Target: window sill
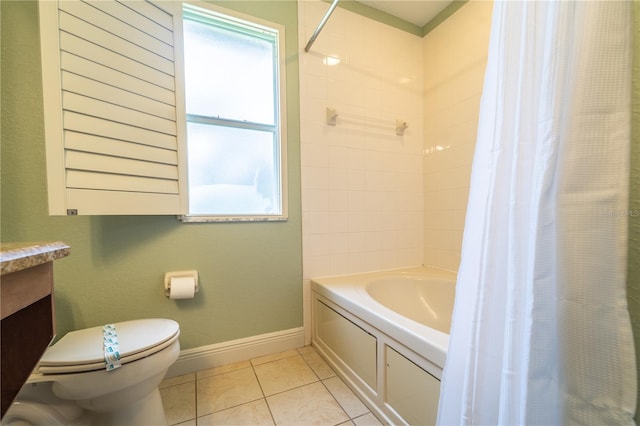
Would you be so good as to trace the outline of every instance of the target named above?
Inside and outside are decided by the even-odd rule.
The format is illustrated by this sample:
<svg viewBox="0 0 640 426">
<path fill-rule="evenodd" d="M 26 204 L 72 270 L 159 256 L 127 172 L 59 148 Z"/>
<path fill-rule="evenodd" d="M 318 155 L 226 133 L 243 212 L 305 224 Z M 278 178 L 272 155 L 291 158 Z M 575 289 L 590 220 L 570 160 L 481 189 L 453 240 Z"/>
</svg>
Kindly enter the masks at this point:
<svg viewBox="0 0 640 426">
<path fill-rule="evenodd" d="M 285 222 L 289 220 L 287 216 L 209 216 L 187 215 L 181 215 L 176 218 L 184 223 L 232 223 L 255 222 Z"/>
</svg>

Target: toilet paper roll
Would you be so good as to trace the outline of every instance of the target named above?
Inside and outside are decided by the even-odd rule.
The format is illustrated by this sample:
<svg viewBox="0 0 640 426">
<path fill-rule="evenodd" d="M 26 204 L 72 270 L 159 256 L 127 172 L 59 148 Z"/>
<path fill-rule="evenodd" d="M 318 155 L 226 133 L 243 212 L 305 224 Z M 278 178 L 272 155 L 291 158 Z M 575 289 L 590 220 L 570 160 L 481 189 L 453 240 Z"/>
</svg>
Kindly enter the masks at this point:
<svg viewBox="0 0 640 426">
<path fill-rule="evenodd" d="M 193 298 L 195 293 L 196 283 L 194 277 L 172 277 L 170 281 L 170 285 L 169 296 L 170 299 L 182 299 Z"/>
</svg>

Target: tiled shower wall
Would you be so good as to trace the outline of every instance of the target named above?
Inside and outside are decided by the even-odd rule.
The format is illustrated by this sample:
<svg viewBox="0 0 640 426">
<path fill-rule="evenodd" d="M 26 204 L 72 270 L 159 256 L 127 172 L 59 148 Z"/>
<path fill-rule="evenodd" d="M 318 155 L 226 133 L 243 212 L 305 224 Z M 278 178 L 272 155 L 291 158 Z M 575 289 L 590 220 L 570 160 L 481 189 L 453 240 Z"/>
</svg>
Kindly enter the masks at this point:
<svg viewBox="0 0 640 426">
<path fill-rule="evenodd" d="M 469 182 L 476 138 L 480 100 L 487 57 L 492 8 L 492 1 L 470 1 L 423 38 L 424 72 L 424 189 L 424 264 L 454 270 L 458 270 L 469 188 Z"/>
<path fill-rule="evenodd" d="M 423 214 L 422 159 L 423 140 L 422 125 L 422 42 L 421 38 L 337 7 L 308 54 L 302 50 L 329 7 L 328 3 L 321 1 L 299 1 L 298 6 L 299 13 L 302 185 L 304 280 L 307 291 L 310 277 L 420 265 L 423 258 L 422 232 Z M 402 137 L 395 135 L 396 118 L 406 121 L 409 126 Z M 334 108 L 338 115 L 336 126 L 327 125 L 326 108 Z M 327 55 L 341 60 L 338 65 L 326 65 Z"/>
</svg>

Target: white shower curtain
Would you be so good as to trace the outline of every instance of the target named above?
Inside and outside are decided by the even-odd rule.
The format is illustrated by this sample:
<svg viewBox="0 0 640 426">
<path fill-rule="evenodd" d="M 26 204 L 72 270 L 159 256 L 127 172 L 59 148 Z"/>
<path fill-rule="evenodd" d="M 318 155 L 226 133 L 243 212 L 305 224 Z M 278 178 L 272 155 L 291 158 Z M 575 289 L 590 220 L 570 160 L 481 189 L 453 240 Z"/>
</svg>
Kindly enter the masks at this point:
<svg viewBox="0 0 640 426">
<path fill-rule="evenodd" d="M 493 23 L 484 88 L 450 342 L 442 381 L 438 420 L 439 425 L 500 425 L 632 424 L 636 398 L 635 356 L 625 292 L 631 101 L 631 1 L 497 1 L 494 6 Z"/>
</svg>

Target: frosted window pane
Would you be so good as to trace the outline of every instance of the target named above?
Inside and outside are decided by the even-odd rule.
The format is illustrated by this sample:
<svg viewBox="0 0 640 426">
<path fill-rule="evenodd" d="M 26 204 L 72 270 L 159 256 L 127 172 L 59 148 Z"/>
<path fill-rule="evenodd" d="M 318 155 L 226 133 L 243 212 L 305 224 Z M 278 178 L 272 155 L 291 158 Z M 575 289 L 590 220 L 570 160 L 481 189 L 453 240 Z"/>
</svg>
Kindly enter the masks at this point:
<svg viewBox="0 0 640 426">
<path fill-rule="evenodd" d="M 190 214 L 241 215 L 280 214 L 281 210 L 279 202 L 279 184 L 276 174 L 274 156 L 276 152 L 273 133 L 200 124 L 188 123 L 189 207 Z"/>
<path fill-rule="evenodd" d="M 274 106 L 275 99 L 274 88 L 274 43 L 227 29 L 188 20 L 184 20 L 186 108 L 188 114 L 192 114 L 273 125 L 275 121 Z"/>
</svg>

